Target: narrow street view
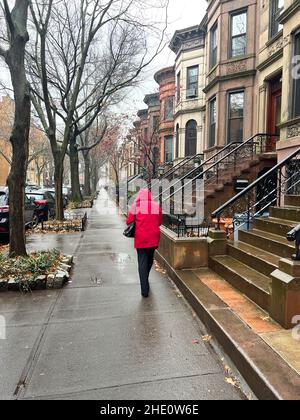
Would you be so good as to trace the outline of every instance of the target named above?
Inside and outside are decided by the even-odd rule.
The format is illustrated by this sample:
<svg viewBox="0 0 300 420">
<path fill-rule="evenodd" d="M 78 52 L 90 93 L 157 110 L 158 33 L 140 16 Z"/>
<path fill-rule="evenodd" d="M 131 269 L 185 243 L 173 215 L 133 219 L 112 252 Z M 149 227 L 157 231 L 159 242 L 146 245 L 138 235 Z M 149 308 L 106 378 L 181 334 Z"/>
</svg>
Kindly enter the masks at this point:
<svg viewBox="0 0 300 420">
<path fill-rule="evenodd" d="M 132 418 L 142 415 L 200 415 L 203 400 L 300 400 L 300 0 L 189 0 L 188 4 L 179 0 L 0 0 L 0 400 L 85 400 L 97 402 L 93 414 Z"/>
</svg>

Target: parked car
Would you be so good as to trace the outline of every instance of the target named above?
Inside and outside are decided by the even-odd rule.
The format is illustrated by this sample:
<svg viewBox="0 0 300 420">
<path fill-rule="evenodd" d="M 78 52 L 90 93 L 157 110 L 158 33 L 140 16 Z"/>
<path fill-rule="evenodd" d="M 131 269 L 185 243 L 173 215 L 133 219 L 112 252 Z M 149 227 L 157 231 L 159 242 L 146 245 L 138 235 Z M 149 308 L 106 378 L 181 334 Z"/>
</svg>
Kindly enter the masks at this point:
<svg viewBox="0 0 300 420">
<path fill-rule="evenodd" d="M 29 200 L 35 204 L 38 208 L 39 222 L 47 221 L 51 218 L 55 218 L 55 212 L 56 214 L 55 205 L 55 190 L 49 189 L 43 189 L 45 190 L 31 191 L 26 190 L 26 195 Z M 68 201 L 66 197 L 64 197 L 64 208 L 66 208 Z"/>
<path fill-rule="evenodd" d="M 8 239 L 9 235 L 9 196 L 7 187 L 0 187 L 0 239 L 5 238 L 3 239 Z M 25 196 L 25 226 L 29 227 L 33 227 L 37 225 L 38 221 L 36 210 L 37 210 L 36 205 Z"/>
<path fill-rule="evenodd" d="M 54 218 L 55 216 L 55 196 L 46 191 L 39 190 L 35 191 L 32 191 L 26 190 L 26 196 L 28 200 L 29 200 L 36 205 L 38 210 L 37 210 L 40 222 L 49 220 L 49 218 Z"/>
<path fill-rule="evenodd" d="M 54 201 L 55 204 L 55 189 L 43 189 L 42 191 L 45 193 L 46 197 L 47 200 L 51 200 L 51 196 Z M 64 189 L 63 191 L 63 204 L 64 210 L 67 206 L 69 201 L 68 196 L 64 193 Z M 55 205 L 54 203 L 54 207 L 55 209 Z"/>
<path fill-rule="evenodd" d="M 65 195 L 68 199 L 69 201 L 71 194 L 71 187 L 67 186 L 63 186 L 63 191 L 64 197 Z"/>
</svg>

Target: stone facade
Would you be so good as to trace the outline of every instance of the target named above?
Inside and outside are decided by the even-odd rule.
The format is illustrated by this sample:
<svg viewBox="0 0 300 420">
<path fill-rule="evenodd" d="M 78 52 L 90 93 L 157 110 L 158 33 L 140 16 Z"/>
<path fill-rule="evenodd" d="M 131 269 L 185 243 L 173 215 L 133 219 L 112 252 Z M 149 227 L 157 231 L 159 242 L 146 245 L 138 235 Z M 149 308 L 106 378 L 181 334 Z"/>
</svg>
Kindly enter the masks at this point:
<svg viewBox="0 0 300 420">
<path fill-rule="evenodd" d="M 180 159 L 198 153 L 202 153 L 204 148 L 205 98 L 203 91 L 205 83 L 205 42 L 206 32 L 205 21 L 202 24 L 175 32 L 170 44 L 170 48 L 176 55 L 175 67 L 176 81 L 175 115 L 174 119 L 175 131 L 175 139 L 173 152 L 175 159 Z M 195 91 L 191 93 L 189 87 L 189 71 L 194 68 L 198 70 L 198 79 L 195 85 L 197 84 Z M 196 128 L 194 137 L 189 135 L 189 128 L 193 123 Z"/>
<path fill-rule="evenodd" d="M 206 151 L 222 146 L 234 140 L 229 131 L 229 94 L 236 92 L 244 92 L 244 117 L 242 130 L 240 134 L 241 140 L 249 139 L 255 131 L 255 110 L 256 106 L 255 99 L 256 79 L 255 81 L 256 67 L 257 32 L 257 1 L 235 0 L 229 1 L 213 0 L 208 3 L 207 16 L 206 66 L 206 85 L 204 89 L 206 102 L 206 121 L 205 144 Z M 232 16 L 242 12 L 246 13 L 246 43 L 244 53 L 233 56 L 231 49 L 231 38 Z M 211 104 L 215 99 L 215 112 L 216 120 L 213 128 L 215 135 L 212 134 L 211 115 Z M 216 44 L 215 59 L 212 63 L 213 48 L 213 36 L 216 36 Z"/>
<path fill-rule="evenodd" d="M 174 150 L 174 108 L 176 87 L 175 82 L 175 71 L 174 67 L 169 67 L 161 70 L 156 73 L 154 77 L 159 86 L 160 110 L 159 138 L 160 140 L 160 155 L 161 163 L 164 163 L 169 160 L 171 164 L 174 158 L 172 151 Z M 170 143 L 167 147 L 167 140 Z M 168 147 L 169 152 L 170 153 L 166 152 Z M 166 159 L 166 154 L 168 156 Z"/>
</svg>

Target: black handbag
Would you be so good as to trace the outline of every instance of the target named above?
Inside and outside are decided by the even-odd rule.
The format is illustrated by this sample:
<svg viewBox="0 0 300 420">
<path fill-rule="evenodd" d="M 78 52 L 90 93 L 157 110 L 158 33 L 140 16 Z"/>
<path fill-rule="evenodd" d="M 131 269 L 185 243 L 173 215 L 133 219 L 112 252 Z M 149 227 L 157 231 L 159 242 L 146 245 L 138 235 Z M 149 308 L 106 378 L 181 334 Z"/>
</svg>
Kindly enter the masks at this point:
<svg viewBox="0 0 300 420">
<path fill-rule="evenodd" d="M 134 238 L 135 236 L 135 220 L 134 222 L 130 223 L 126 229 L 125 230 L 123 234 L 125 237 L 130 238 Z"/>
<path fill-rule="evenodd" d="M 128 238 L 135 238 L 135 220 L 129 224 L 123 233 L 124 236 Z M 136 212 L 136 208 L 135 206 L 135 210 Z"/>
</svg>

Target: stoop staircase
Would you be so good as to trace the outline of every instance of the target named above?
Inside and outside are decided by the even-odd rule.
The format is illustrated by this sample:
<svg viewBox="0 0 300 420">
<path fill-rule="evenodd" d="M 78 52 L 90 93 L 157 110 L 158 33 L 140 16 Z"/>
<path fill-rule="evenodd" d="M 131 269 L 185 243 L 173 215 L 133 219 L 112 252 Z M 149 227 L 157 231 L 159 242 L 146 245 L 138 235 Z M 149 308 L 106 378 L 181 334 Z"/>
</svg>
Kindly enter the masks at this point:
<svg viewBox="0 0 300 420">
<path fill-rule="evenodd" d="M 213 213 L 213 218 L 218 220 L 219 229 L 222 224 L 222 218 L 232 218 L 233 222 L 232 226 L 227 233 L 229 238 L 224 255 L 214 255 L 210 257 L 209 266 L 229 283 L 274 317 L 275 300 L 272 281 L 275 270 L 281 270 L 280 262 L 283 258 L 288 260 L 288 264 L 292 265 L 291 257 L 295 251 L 295 245 L 287 239 L 287 234 L 300 224 L 300 169 L 299 163 L 300 149 L 298 151 L 272 169 Z M 281 291 L 285 292 L 291 273 L 280 274 L 283 276 L 288 275 L 286 285 L 284 277 Z M 284 326 L 289 328 L 289 322 L 279 318 L 275 319 Z M 294 295 L 294 302 L 299 302 L 299 296 Z M 259 188 L 263 193 L 258 194 Z M 300 305 L 298 310 L 300 314 Z"/>
<path fill-rule="evenodd" d="M 272 167 L 276 164 L 276 154 L 268 152 L 268 145 L 273 135 L 265 134 L 257 134 L 246 141 L 242 143 L 230 143 L 209 157 L 198 166 L 190 170 L 191 163 L 195 158 L 199 159 L 200 155 L 188 159 L 175 166 L 175 167 L 161 178 L 159 194 L 155 196 L 166 208 L 170 207 L 170 214 L 175 216 L 176 212 L 177 204 L 182 205 L 183 212 L 191 207 L 194 208 L 197 204 L 196 181 L 202 179 L 204 183 L 204 217 L 209 217 L 213 210 L 228 200 L 228 199 L 236 194 L 237 181 L 242 180 L 250 183 L 256 179 L 261 172 Z M 163 180 L 173 181 L 172 187 L 167 186 L 164 190 Z M 185 191 L 189 191 L 187 195 Z"/>
</svg>

